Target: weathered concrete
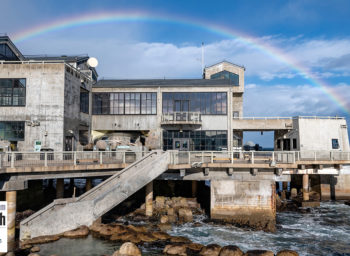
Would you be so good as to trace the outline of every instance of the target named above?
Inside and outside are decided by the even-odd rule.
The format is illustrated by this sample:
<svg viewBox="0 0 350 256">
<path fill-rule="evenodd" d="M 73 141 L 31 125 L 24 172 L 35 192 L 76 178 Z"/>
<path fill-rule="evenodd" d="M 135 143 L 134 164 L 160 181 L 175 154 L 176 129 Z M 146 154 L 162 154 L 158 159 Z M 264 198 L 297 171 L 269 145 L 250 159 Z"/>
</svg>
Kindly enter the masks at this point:
<svg viewBox="0 0 350 256">
<path fill-rule="evenodd" d="M 37 212 L 21 222 L 20 235 L 20 240 L 28 239 L 40 236 L 57 234 L 74 229 L 82 225 L 90 226 L 94 221 L 137 191 L 166 171 L 169 160 L 169 152 L 153 151 L 140 160 L 137 161 L 120 172 L 116 174 L 84 194 L 77 198 L 64 199 L 56 200 L 48 206 Z"/>
<path fill-rule="evenodd" d="M 15 191 L 9 191 L 7 192 L 6 193 L 6 198 L 8 210 L 7 213 L 7 229 L 8 227 L 7 233 L 8 251 L 13 251 L 15 246 L 15 226 L 16 208 L 17 192 Z"/>
<path fill-rule="evenodd" d="M 145 215 L 150 217 L 151 216 L 153 215 L 153 182 L 151 182 L 146 185 L 145 208 Z"/>
<path fill-rule="evenodd" d="M 338 176 L 330 175 L 322 175 L 320 176 L 321 198 L 323 200 L 349 200 L 350 198 L 350 174 L 343 174 Z"/>
<path fill-rule="evenodd" d="M 245 181 L 227 180 L 211 180 L 211 218 L 214 219 L 224 220 L 244 226 L 251 226 L 260 229 L 274 231 L 275 227 L 275 216 L 276 212 L 275 199 L 275 186 L 274 182 L 266 180 Z"/>
<path fill-rule="evenodd" d="M 309 201 L 309 176 L 308 174 L 304 174 L 303 177 L 303 200 L 305 201 Z"/>
<path fill-rule="evenodd" d="M 252 119 L 248 118 L 250 119 L 233 119 L 232 125 L 234 130 L 253 131 L 265 131 L 284 130 L 288 130 L 293 128 L 292 123 L 292 118 L 288 119 L 277 119 L 279 118 L 273 119 L 267 119 L 269 118 L 263 119 Z"/>
</svg>

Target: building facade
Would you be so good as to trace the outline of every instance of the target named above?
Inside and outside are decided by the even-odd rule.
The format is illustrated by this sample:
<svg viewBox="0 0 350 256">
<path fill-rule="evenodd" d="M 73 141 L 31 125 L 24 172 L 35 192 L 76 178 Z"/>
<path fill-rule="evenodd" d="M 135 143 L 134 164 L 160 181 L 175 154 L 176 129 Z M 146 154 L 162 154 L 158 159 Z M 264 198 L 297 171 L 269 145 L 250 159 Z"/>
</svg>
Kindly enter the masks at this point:
<svg viewBox="0 0 350 256">
<path fill-rule="evenodd" d="M 97 72 L 87 66 L 88 56 L 23 56 L 6 35 L 0 38 L 0 143 L 3 150 L 33 151 L 43 149 L 58 151 L 76 149 L 80 143 L 88 143 L 91 126 L 91 89 L 93 81 L 97 79 Z"/>
</svg>

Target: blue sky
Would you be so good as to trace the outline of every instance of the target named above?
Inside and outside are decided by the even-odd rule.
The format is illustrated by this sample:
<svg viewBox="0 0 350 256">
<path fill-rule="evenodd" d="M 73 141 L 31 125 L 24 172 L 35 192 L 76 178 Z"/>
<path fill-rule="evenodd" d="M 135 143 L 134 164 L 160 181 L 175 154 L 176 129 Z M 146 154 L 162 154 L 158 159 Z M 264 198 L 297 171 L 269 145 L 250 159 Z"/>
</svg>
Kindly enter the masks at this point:
<svg viewBox="0 0 350 256">
<path fill-rule="evenodd" d="M 210 31 L 205 28 L 176 23 L 155 21 L 123 21 L 92 24 L 53 31 L 21 41 L 16 45 L 25 54 L 81 54 L 86 53 L 99 59 L 98 71 L 101 77 L 114 78 L 199 78 L 201 74 L 201 42 L 205 42 L 205 64 L 209 65 L 224 59 L 246 66 L 245 83 L 246 87 L 244 115 L 249 116 L 339 115 L 348 117 L 348 113 L 312 82 L 285 63 L 245 44 L 240 43 L 237 39 Z M 45 0 L 31 1 L 0 0 L 1 9 L 0 24 L 0 33 L 6 33 L 11 36 L 33 27 L 76 16 L 109 11 L 128 12 L 138 11 L 183 19 L 189 19 L 204 24 L 211 24 L 248 34 L 267 45 L 277 48 L 285 55 L 293 58 L 312 74 L 330 86 L 337 95 L 341 95 L 350 107 L 350 1 L 345 0 L 325 1 L 219 1 L 215 7 L 212 1 L 186 1 L 182 0 L 166 1 L 49 1 Z M 259 134 L 251 134 L 245 138 L 267 146 L 271 145 L 272 135 L 263 136 Z"/>
</svg>

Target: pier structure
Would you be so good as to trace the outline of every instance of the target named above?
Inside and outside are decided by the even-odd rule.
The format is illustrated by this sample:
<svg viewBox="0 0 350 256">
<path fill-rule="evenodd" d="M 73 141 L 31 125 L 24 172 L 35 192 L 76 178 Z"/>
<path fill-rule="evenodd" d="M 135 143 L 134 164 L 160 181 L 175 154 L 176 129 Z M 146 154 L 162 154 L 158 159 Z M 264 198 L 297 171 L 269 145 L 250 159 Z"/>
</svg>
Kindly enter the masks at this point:
<svg viewBox="0 0 350 256">
<path fill-rule="evenodd" d="M 98 79 L 95 60 L 86 55 L 68 56 L 25 56 L 18 50 L 9 37 L 1 35 L 0 40 L 0 128 L 0 191 L 5 192 L 10 206 L 9 220 L 14 220 L 16 208 L 16 191 L 26 189 L 30 180 L 56 179 L 56 200 L 20 223 L 20 239 L 24 240 L 44 235 L 57 234 L 84 225 L 89 225 L 111 209 L 139 190 L 145 187 L 145 215 L 152 216 L 153 180 L 192 181 L 192 195 L 200 195 L 196 185 L 200 181 L 210 181 L 210 210 L 212 218 L 252 225 L 274 226 L 276 211 L 276 182 L 289 182 L 296 177 L 301 179 L 303 186 L 303 200 L 308 203 L 311 180 L 315 180 L 322 198 L 333 199 L 349 198 L 350 171 L 350 151 L 346 118 L 338 117 L 244 117 L 243 112 L 244 77 L 245 67 L 225 60 L 203 69 L 203 79 Z M 243 133 L 247 131 L 274 131 L 273 151 L 245 151 L 243 147 Z M 86 193 L 78 197 L 64 198 L 64 179 L 86 178 Z M 92 188 L 93 177 L 107 178 L 97 186 Z M 10 224 L 8 233 L 9 243 L 13 243 L 14 226 Z"/>
</svg>

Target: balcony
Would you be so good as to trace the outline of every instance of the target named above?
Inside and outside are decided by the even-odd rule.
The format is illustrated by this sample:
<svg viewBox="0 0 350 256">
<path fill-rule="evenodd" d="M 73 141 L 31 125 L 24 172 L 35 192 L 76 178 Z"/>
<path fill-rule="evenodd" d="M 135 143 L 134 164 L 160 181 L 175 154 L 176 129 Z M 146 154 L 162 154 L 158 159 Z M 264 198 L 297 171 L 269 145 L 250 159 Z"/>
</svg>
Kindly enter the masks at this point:
<svg viewBox="0 0 350 256">
<path fill-rule="evenodd" d="M 175 112 L 171 113 L 168 113 L 162 114 L 162 118 L 161 123 L 162 126 L 190 126 L 189 129 L 192 126 L 196 127 L 195 126 L 199 127 L 202 125 L 201 114 L 200 112 Z"/>
</svg>

